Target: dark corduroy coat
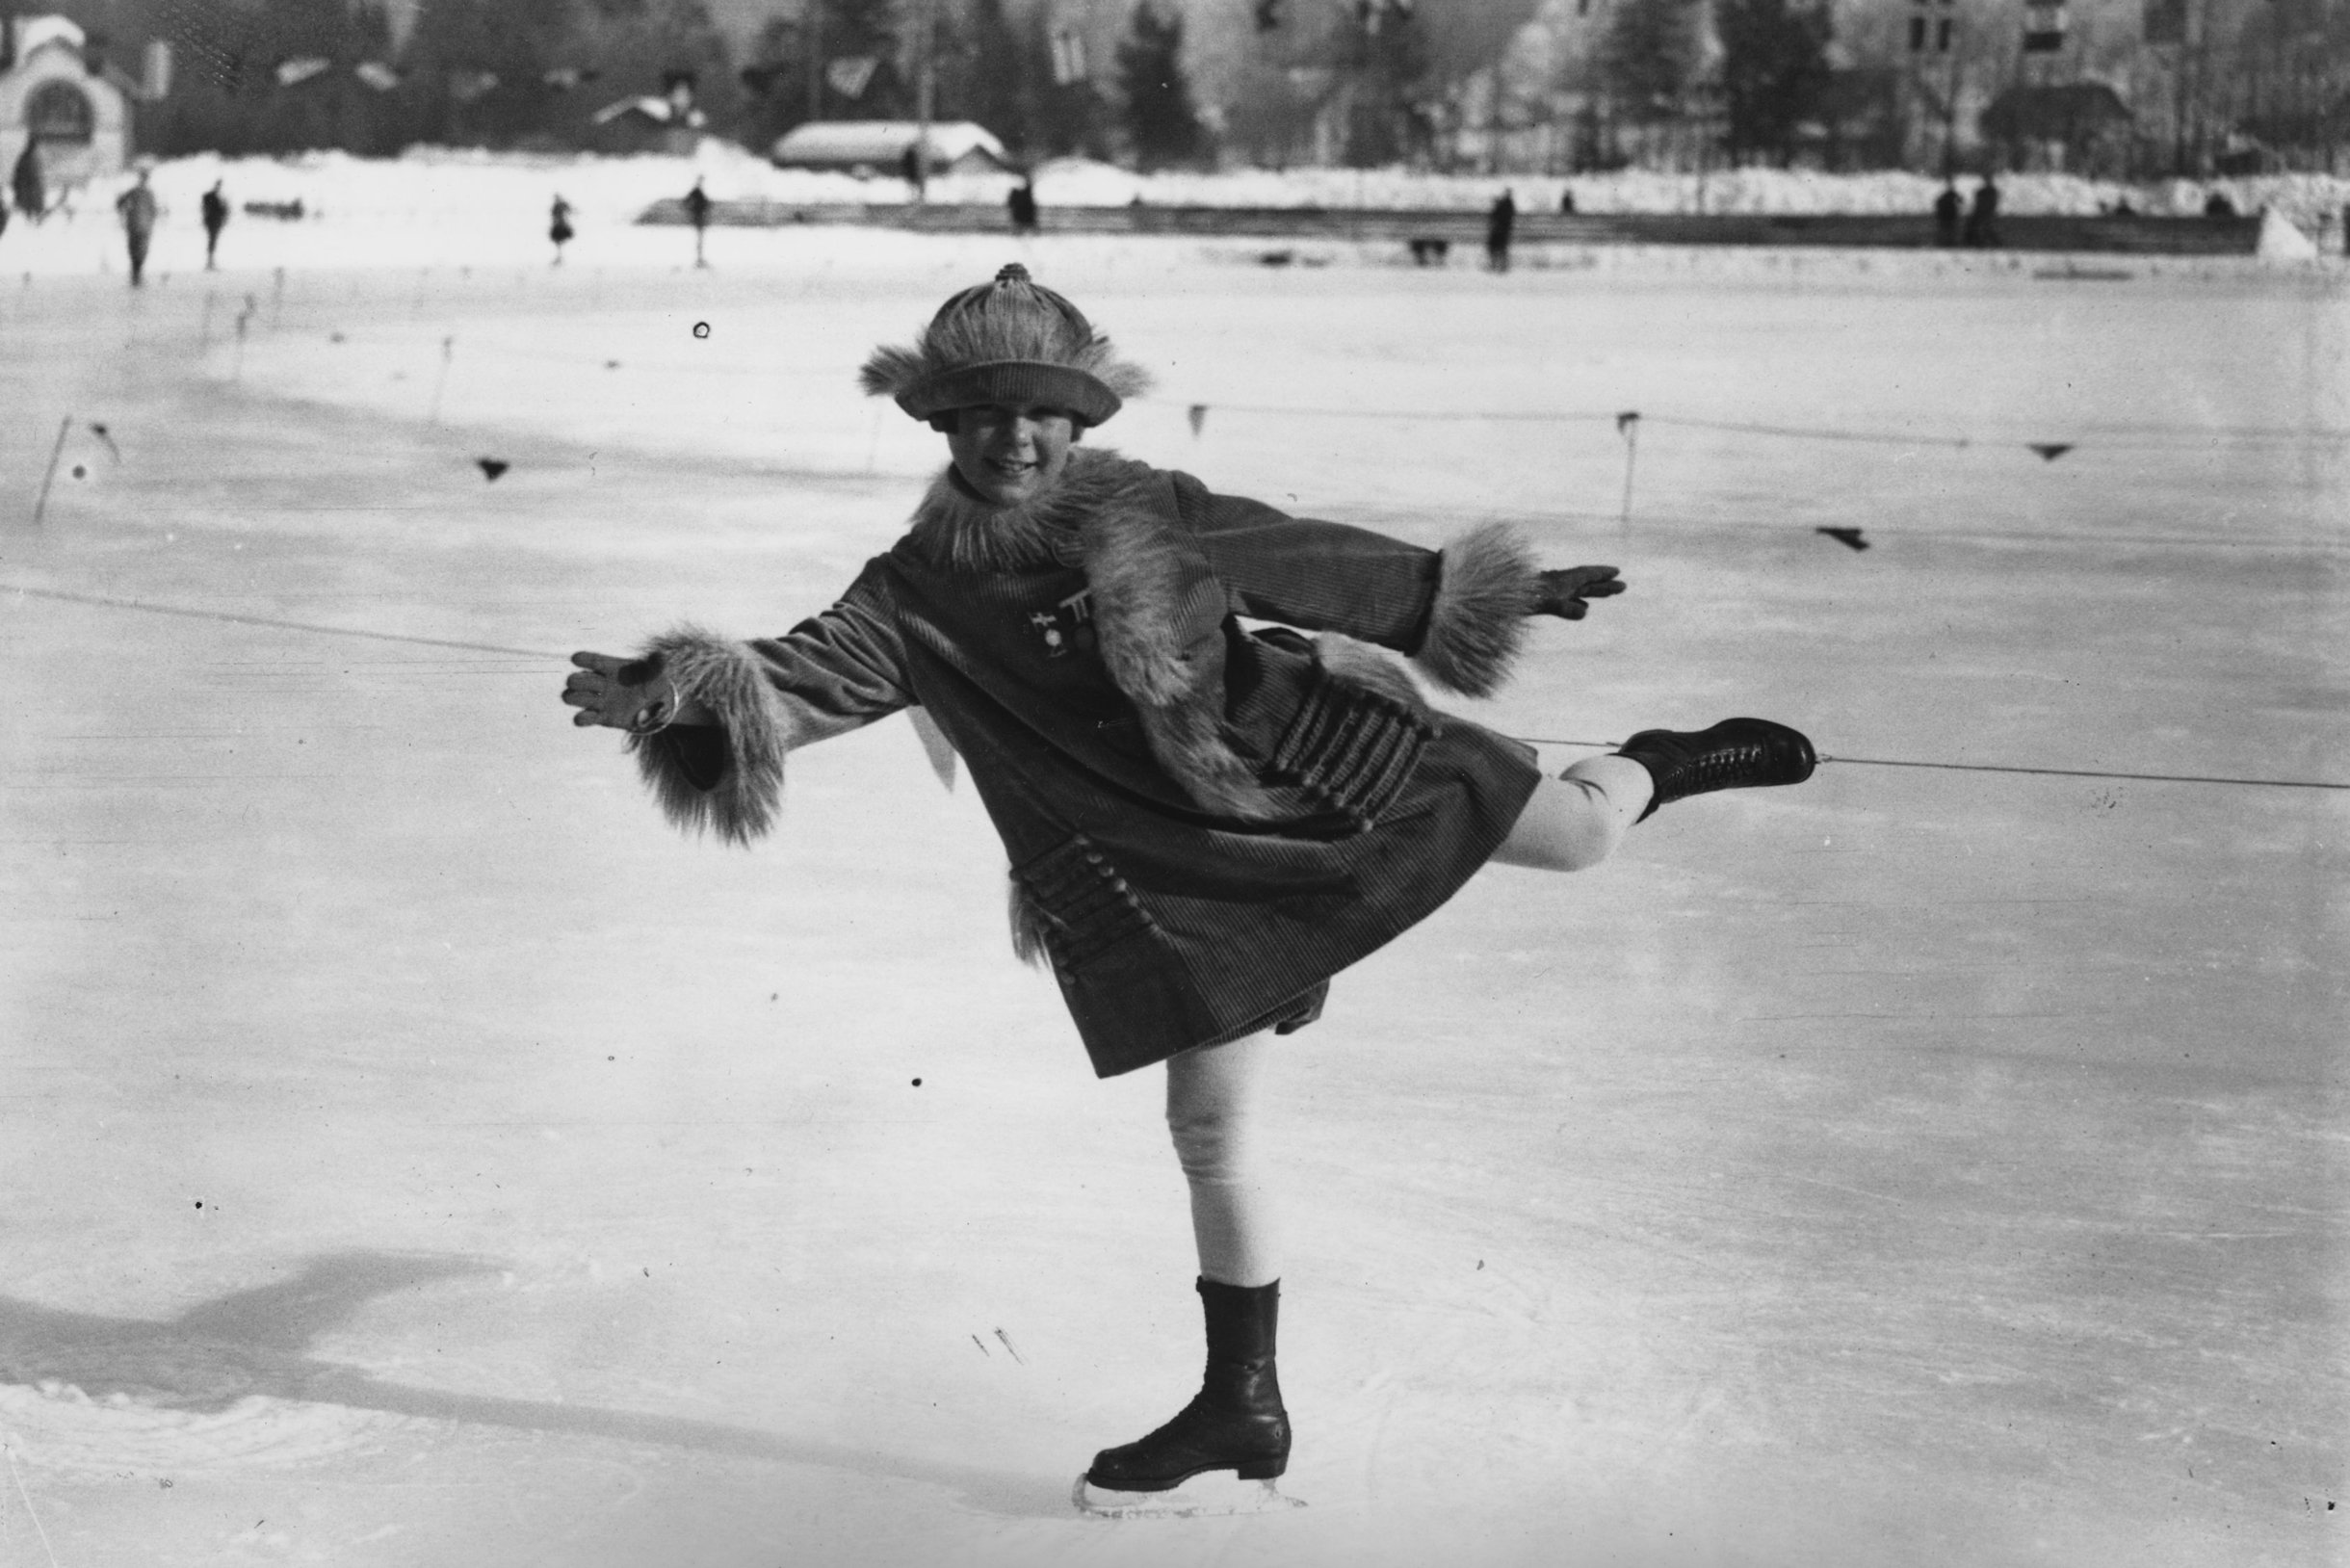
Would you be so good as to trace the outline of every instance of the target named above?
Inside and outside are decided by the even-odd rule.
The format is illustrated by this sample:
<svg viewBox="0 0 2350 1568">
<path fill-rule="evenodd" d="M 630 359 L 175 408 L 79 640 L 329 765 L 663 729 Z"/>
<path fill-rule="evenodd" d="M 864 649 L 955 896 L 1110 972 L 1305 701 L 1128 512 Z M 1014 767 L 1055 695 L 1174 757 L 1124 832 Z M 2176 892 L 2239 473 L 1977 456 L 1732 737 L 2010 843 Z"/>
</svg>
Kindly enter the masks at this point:
<svg viewBox="0 0 2350 1568">
<path fill-rule="evenodd" d="M 788 750 L 918 704 L 961 755 L 1011 858 L 1016 945 L 1050 961 L 1097 1073 L 1107 1077 L 1266 1028 L 1295 1029 L 1318 1014 L 1328 979 L 1434 911 L 1506 838 L 1539 775 L 1527 746 L 1427 707 L 1400 667 L 1353 640 L 1397 649 L 1450 689 L 1482 695 L 1503 676 L 1538 587 L 1531 562 L 1505 534 L 1480 530 L 1437 553 L 1346 526 L 1297 518 L 1104 452 L 1080 450 L 1058 487 L 1029 507 L 999 510 L 942 475 L 899 544 L 868 564 L 837 604 L 779 638 L 732 643 L 688 628 L 654 641 L 683 692 L 718 715 L 718 726 L 680 726 L 635 742 L 644 773 L 677 820 L 744 840 L 767 828 Z"/>
</svg>

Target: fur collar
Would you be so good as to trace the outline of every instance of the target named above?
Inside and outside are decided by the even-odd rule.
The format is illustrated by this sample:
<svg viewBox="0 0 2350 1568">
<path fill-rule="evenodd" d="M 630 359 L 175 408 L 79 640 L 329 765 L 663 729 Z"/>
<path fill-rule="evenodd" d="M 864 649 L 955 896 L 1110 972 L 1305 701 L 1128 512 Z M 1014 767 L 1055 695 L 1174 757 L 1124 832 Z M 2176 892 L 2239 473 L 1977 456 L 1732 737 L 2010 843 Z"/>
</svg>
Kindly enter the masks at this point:
<svg viewBox="0 0 2350 1568">
<path fill-rule="evenodd" d="M 1075 566 L 1086 576 L 1101 656 L 1112 682 L 1133 702 L 1155 757 L 1204 811 L 1228 818 L 1263 819 L 1276 810 L 1254 768 L 1235 752 L 1223 724 L 1225 592 L 1203 551 L 1184 527 L 1165 475 L 1110 451 L 1080 449 L 1052 491 L 1024 506 L 996 508 L 970 492 L 950 467 L 933 484 L 916 511 L 908 542 L 937 569 L 983 572 Z"/>
<path fill-rule="evenodd" d="M 1087 519 L 1100 515 L 1129 490 L 1138 491 L 1155 477 L 1148 465 L 1123 458 L 1114 451 L 1080 447 L 1071 452 L 1060 482 L 1044 495 L 1018 506 L 999 507 L 973 492 L 950 463 L 935 480 L 915 511 L 909 539 L 927 562 L 940 569 L 978 572 L 1005 572 L 1081 564 L 1081 533 Z"/>
</svg>

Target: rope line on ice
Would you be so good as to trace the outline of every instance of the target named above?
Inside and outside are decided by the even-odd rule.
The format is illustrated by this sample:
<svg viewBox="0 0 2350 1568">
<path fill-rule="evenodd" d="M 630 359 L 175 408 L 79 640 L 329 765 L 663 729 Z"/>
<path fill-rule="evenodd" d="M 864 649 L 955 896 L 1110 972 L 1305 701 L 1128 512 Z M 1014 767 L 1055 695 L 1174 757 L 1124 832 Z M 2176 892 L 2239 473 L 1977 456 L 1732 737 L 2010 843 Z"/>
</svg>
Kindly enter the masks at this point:
<svg viewBox="0 0 2350 1568">
<path fill-rule="evenodd" d="M 1635 411 L 1400 410 L 1196 403 L 1188 405 L 1193 435 L 1201 435 L 1208 413 L 1219 410 L 1263 415 L 1425 422 L 1571 424 L 1615 423 L 1620 431 L 1634 423 L 1740 434 L 1915 448 L 1926 447 L 1961 450 L 2023 447 L 2049 461 L 2079 448 L 2132 451 L 2174 450 L 2180 438 L 2213 443 L 2341 445 L 2350 442 L 2350 430 L 2242 427 L 2204 428 L 2147 425 L 2106 430 L 2083 429 L 2098 439 L 2068 442 L 2034 441 L 2016 436 L 1978 437 L 1715 420 Z M 2111 435 L 2140 435 L 2158 438 L 2143 441 L 2105 438 Z"/>
<path fill-rule="evenodd" d="M 2338 791 L 2350 790 L 2350 782 L 2177 774 L 2005 765 L 1957 763 L 1830 755 L 1822 752 L 1816 759 L 1821 765 L 1832 763 L 1864 766 L 2155 782 L 2190 783 Z M 1599 750 L 1613 749 L 1619 743 L 1520 736 L 1515 738 L 1530 745 L 1553 745 Z"/>
<path fill-rule="evenodd" d="M 427 638 L 231 613 L 164 605 L 14 585 L 0 585 L 0 588 L 21 595 L 76 604 L 322 635 L 493 654 L 514 658 L 561 663 L 565 657 L 551 652 L 454 640 Z M 2323 781 L 2172 774 L 1821 755 L 1819 763 L 2033 775 L 2323 790 L 2350 790 L 2350 783 Z M 1599 750 L 1612 749 L 1620 743 L 1524 736 L 1515 738 L 1530 745 L 1553 745 Z"/>
<path fill-rule="evenodd" d="M 4 585 L 7 590 L 22 595 L 70 603 L 308 633 L 493 654 L 534 660 L 561 661 L 564 656 L 545 651 L 334 626 L 232 613 L 155 604 L 16 585 Z"/>
</svg>

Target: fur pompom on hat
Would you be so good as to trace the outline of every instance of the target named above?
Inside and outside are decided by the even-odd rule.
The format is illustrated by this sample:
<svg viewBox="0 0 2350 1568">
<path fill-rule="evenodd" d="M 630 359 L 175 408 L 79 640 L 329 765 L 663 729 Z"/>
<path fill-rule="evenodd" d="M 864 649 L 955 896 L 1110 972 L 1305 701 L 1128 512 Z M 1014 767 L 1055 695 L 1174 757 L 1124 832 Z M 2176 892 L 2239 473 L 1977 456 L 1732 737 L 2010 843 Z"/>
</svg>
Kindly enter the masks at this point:
<svg viewBox="0 0 2350 1568">
<path fill-rule="evenodd" d="M 962 291 L 946 301 L 913 348 L 880 347 L 861 369 L 860 383 L 869 396 L 890 396 L 913 418 L 933 421 L 958 408 L 988 405 L 1033 406 L 1061 410 L 1084 427 L 1098 426 L 1119 411 L 1124 398 L 1141 393 L 1149 384 L 1148 373 L 1117 357 L 1110 344 L 1067 299 L 1033 282 L 1023 265 L 1003 267 L 993 281 Z"/>
</svg>

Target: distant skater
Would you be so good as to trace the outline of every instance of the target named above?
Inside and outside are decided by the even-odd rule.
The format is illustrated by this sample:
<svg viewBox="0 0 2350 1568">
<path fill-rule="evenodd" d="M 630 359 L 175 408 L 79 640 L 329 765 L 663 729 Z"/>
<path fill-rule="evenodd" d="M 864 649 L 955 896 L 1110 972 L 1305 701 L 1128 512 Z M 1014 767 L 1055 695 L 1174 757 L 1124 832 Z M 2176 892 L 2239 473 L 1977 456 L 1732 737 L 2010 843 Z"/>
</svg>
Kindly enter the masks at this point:
<svg viewBox="0 0 2350 1568">
<path fill-rule="evenodd" d="M 39 150 L 39 138 L 29 137 L 12 171 L 11 195 L 17 210 L 33 222 L 38 223 L 45 217 L 46 207 L 45 190 Z"/>
<path fill-rule="evenodd" d="M 549 237 L 554 248 L 553 266 L 560 266 L 563 258 L 563 248 L 575 235 L 569 221 L 570 206 L 561 195 L 557 193 L 550 210 Z"/>
<path fill-rule="evenodd" d="M 222 233 L 230 218 L 231 210 L 221 180 L 217 180 L 200 197 L 200 218 L 206 236 L 206 254 L 205 267 L 207 271 L 217 271 L 217 248 Z"/>
<path fill-rule="evenodd" d="M 149 184 L 149 170 L 142 166 L 133 187 L 118 196 L 116 204 L 124 229 L 129 260 L 131 287 L 142 287 L 144 271 L 157 217 L 157 202 Z"/>
<path fill-rule="evenodd" d="M 695 233 L 695 268 L 705 268 L 704 240 L 711 211 L 715 204 L 703 190 L 702 180 L 697 177 L 693 187 L 684 199 L 684 204 Z"/>
<path fill-rule="evenodd" d="M 1489 211 L 1486 234 L 1486 248 L 1489 267 L 1495 272 L 1505 273 L 1509 270 L 1510 252 L 1517 210 L 1511 191 L 1505 188 Z"/>
<path fill-rule="evenodd" d="M 1021 184 L 1011 189 L 1006 197 L 1007 208 L 1012 230 L 1019 234 L 1033 234 L 1039 227 L 1039 212 L 1032 177 L 1026 177 Z"/>
<path fill-rule="evenodd" d="M 1625 588 L 1614 566 L 1541 567 L 1528 545 L 1498 524 L 1473 528 L 1434 551 L 1353 526 L 1298 517 L 1080 441 L 1146 383 L 1070 301 L 1013 266 L 948 300 L 911 345 L 876 348 L 860 382 L 944 436 L 947 459 L 894 547 L 868 562 L 837 602 L 783 634 L 742 640 L 686 627 L 648 640 L 633 659 L 582 651 L 561 694 L 578 723 L 621 729 L 641 778 L 677 825 L 746 845 L 775 824 L 788 755 L 908 707 L 965 765 L 1008 857 L 1014 951 L 1053 973 L 1092 1069 L 1101 1078 L 1163 1066 L 1166 1124 L 1188 1186 L 1207 1361 L 1199 1394 L 1147 1436 L 1097 1452 L 1074 1498 L 1086 1510 L 1131 1512 L 1204 1472 L 1266 1482 L 1285 1473 L 1292 1439 L 1275 1365 L 1282 1258 L 1265 1143 L 1275 1040 L 1317 1022 L 1335 978 L 1437 910 L 1489 862 L 1556 873 L 1595 866 L 1660 805 L 1712 791 L 1802 782 L 1816 760 L 1801 733 L 1760 719 L 1732 719 L 1695 732 L 1647 730 L 1550 776 L 1530 747 L 1428 703 L 1390 649 L 1445 691 L 1481 697 L 1506 683 L 1536 616 L 1574 620 Z M 1428 1059 L 1429 1075 L 1492 1085 L 1471 1050 Z M 1525 941 L 1572 942 L 1554 928 Z"/>
<path fill-rule="evenodd" d="M 1991 174 L 1986 171 L 1973 195 L 1964 227 L 1964 244 L 1970 248 L 1998 248 L 2000 243 L 1998 220 L 2001 195 Z"/>
<path fill-rule="evenodd" d="M 1933 204 L 1937 245 L 1942 248 L 1956 248 L 1961 244 L 1964 202 L 1953 182 L 1946 179 L 1945 186 Z"/>
<path fill-rule="evenodd" d="M 1571 187 L 1562 190 L 1559 202 L 1559 214 L 1566 216 L 1576 215 L 1578 209 L 1574 193 Z"/>
<path fill-rule="evenodd" d="M 205 271 L 217 271 L 216 253 L 221 234 L 229 217 L 229 205 L 223 195 L 222 182 L 218 180 L 201 196 L 201 220 L 206 235 Z"/>
</svg>

